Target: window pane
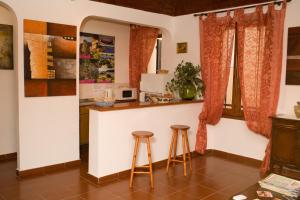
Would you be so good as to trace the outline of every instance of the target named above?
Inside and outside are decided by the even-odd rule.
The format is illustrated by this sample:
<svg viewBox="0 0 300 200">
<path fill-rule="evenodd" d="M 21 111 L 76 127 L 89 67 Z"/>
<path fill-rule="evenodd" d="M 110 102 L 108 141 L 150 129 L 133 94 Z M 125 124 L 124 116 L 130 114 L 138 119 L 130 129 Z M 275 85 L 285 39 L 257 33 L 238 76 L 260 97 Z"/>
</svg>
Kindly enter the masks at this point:
<svg viewBox="0 0 300 200">
<path fill-rule="evenodd" d="M 233 85 L 234 69 L 234 60 L 235 54 L 234 56 L 235 50 L 235 46 L 234 44 L 232 51 L 233 51 L 232 54 L 231 60 L 230 71 L 228 83 L 227 90 L 225 98 L 224 107 L 227 108 L 231 109 L 232 107 L 233 90 Z M 234 37 L 234 42 L 235 40 L 235 35 Z"/>
<path fill-rule="evenodd" d="M 234 68 L 232 67 L 230 67 L 230 71 L 228 83 L 227 90 L 225 98 L 225 107 L 228 108 L 228 105 L 231 109 L 232 105 L 232 98 L 233 84 L 233 80 Z"/>
</svg>

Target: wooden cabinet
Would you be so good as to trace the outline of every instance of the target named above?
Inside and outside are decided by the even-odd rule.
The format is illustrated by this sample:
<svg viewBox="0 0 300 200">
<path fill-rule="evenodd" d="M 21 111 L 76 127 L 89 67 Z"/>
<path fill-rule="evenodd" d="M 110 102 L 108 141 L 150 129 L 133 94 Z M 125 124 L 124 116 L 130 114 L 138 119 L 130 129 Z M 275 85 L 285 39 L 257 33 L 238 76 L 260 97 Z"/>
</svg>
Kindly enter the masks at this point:
<svg viewBox="0 0 300 200">
<path fill-rule="evenodd" d="M 271 170 L 276 173 L 300 179 L 300 120 L 294 117 L 290 117 L 282 115 L 277 116 L 272 118 L 272 138 L 271 161 Z"/>
<path fill-rule="evenodd" d="M 89 140 L 89 110 L 87 106 L 81 106 L 80 109 L 80 140 L 80 145 L 87 144 L 88 144 Z"/>
</svg>

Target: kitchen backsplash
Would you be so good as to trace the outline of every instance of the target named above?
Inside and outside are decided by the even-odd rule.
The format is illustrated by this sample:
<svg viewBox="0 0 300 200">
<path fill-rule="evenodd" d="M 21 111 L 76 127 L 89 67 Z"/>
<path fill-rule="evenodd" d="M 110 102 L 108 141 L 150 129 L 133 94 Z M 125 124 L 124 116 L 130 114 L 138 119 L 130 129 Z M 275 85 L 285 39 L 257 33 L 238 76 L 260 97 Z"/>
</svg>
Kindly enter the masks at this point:
<svg viewBox="0 0 300 200">
<path fill-rule="evenodd" d="M 103 98 L 105 95 L 105 90 L 108 89 L 113 89 L 121 87 L 127 87 L 130 85 L 127 83 L 107 83 L 103 84 L 99 83 L 97 84 L 80 84 L 79 88 L 80 90 L 79 94 L 80 98 L 80 99 L 97 98 Z"/>
</svg>

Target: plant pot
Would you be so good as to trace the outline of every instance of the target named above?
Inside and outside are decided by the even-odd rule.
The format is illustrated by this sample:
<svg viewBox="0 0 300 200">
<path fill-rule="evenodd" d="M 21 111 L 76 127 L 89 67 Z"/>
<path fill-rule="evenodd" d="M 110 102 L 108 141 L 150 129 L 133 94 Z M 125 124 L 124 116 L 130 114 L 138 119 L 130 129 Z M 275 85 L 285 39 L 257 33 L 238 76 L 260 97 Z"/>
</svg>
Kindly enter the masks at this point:
<svg viewBox="0 0 300 200">
<path fill-rule="evenodd" d="M 186 86 L 185 84 L 183 88 L 179 90 L 179 95 L 182 99 L 187 100 L 191 100 L 195 98 L 196 94 L 196 88 L 192 82 L 187 83 Z"/>
</svg>

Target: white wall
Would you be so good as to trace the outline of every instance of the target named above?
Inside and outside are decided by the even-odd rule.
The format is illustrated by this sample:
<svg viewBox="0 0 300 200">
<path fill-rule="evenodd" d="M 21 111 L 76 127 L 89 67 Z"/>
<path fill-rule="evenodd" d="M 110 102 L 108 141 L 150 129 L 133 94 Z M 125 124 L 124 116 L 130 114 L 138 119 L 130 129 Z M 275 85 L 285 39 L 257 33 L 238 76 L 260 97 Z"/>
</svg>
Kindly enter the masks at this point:
<svg viewBox="0 0 300 200">
<path fill-rule="evenodd" d="M 14 58 L 14 70 L 0 70 L 0 131 L 0 155 L 6 154 L 13 153 L 17 151 L 17 130 L 18 120 L 17 87 L 16 71 L 17 63 L 16 56 Z M 0 5 L 0 24 L 4 24 L 13 25 L 14 31 L 14 36 L 16 36 L 17 30 L 16 22 L 16 18 L 13 12 L 4 6 Z M 14 37 L 14 56 L 17 51 L 17 44 L 16 37 Z"/>
<path fill-rule="evenodd" d="M 18 72 L 19 118 L 19 151 L 18 170 L 23 170 L 60 163 L 71 161 L 79 159 L 79 113 L 78 109 L 79 105 L 79 80 L 77 83 L 77 96 L 51 97 L 24 98 L 23 41 L 23 31 L 18 31 L 18 54 L 19 68 Z M 163 28 L 167 30 L 172 29 L 172 17 L 126 8 L 91 1 L 81 0 L 72 1 L 68 0 L 54 0 L 50 1 L 46 0 L 28 0 L 24 1 L 16 0 L 2 0 L 0 1 L 12 7 L 18 19 L 18 30 L 23 30 L 23 19 L 31 19 L 64 24 L 75 25 L 78 27 L 78 38 L 79 36 L 79 28 L 83 19 L 89 16 L 97 16 L 132 23 Z M 78 66 L 79 61 L 77 55 L 77 63 L 76 67 L 78 81 Z"/>
<path fill-rule="evenodd" d="M 80 99 L 88 98 L 92 98 L 96 96 L 97 91 L 101 88 L 106 89 L 104 88 L 118 87 L 119 83 L 128 85 L 129 81 L 129 49 L 130 29 L 130 25 L 125 23 L 115 22 L 109 21 L 111 22 L 104 21 L 98 18 L 92 17 L 84 20 L 80 28 L 81 32 L 106 35 L 115 36 L 115 84 L 80 84 Z"/>
<path fill-rule="evenodd" d="M 298 100 L 299 102 L 300 100 L 300 86 L 285 85 L 286 67 L 287 50 L 288 30 L 289 27 L 293 27 L 300 26 L 300 20 L 299 22 L 300 14 L 299 12 L 300 8 L 300 1 L 290 1 L 292 2 L 288 3 L 288 7 L 286 15 L 285 27 L 283 53 L 283 71 L 281 81 L 281 93 L 279 101 L 279 105 L 278 112 L 280 113 L 293 114 L 294 116 L 294 106 Z"/>
<path fill-rule="evenodd" d="M 168 43 L 170 45 L 169 50 L 170 48 L 170 53 L 172 58 L 169 63 L 165 66 L 166 70 L 167 68 L 172 74 L 177 66 L 182 60 L 191 62 L 197 64 L 201 63 L 200 62 L 200 48 L 199 27 L 199 23 L 198 18 L 197 18 L 192 15 L 183 15 L 185 16 L 175 17 L 174 20 L 174 32 L 171 38 L 173 40 Z M 177 54 L 176 51 L 176 44 L 181 42 L 187 42 L 188 47 L 187 52 L 188 53 Z M 165 41 L 166 40 L 163 40 L 163 45 Z"/>
<path fill-rule="evenodd" d="M 208 148 L 215 149 L 231 153 L 258 159 L 263 159 L 267 140 L 263 137 L 252 132 L 247 128 L 244 121 L 228 119 L 222 119 L 220 123 L 215 126 L 208 126 Z M 177 54 L 173 53 L 173 63 L 169 66 L 174 69 L 176 66 L 182 59 L 191 61 L 197 64 L 200 63 L 199 32 L 199 18 L 192 15 L 187 15 L 183 16 L 175 17 L 174 28 L 175 26 L 173 43 L 180 42 L 188 42 L 188 54 Z M 299 11 L 300 7 L 300 1 L 293 1 L 288 4 L 286 17 L 284 37 L 283 60 L 283 68 L 280 97 L 278 109 L 278 113 L 294 114 L 293 107 L 300 98 L 300 86 L 289 86 L 285 85 L 286 53 L 287 55 L 287 27 L 300 26 L 300 20 L 299 22 L 300 15 Z"/>
</svg>

